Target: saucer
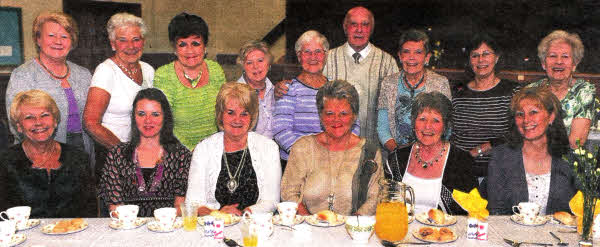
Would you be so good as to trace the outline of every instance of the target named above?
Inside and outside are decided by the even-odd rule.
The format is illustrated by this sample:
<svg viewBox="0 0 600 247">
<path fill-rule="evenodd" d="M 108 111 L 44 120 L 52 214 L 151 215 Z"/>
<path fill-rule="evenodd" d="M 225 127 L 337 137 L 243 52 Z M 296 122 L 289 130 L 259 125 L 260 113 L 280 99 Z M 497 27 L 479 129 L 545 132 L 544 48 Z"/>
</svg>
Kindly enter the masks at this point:
<svg viewBox="0 0 600 247">
<path fill-rule="evenodd" d="M 306 215 L 305 220 L 309 225 L 321 227 L 333 227 L 337 226 L 344 225 L 347 218 L 346 216 L 342 215 L 336 214 L 336 220 L 335 218 L 332 222 L 324 221 L 323 221 L 319 219 L 317 214 L 312 214 L 314 215 L 307 216 Z"/>
<path fill-rule="evenodd" d="M 22 227 L 17 227 L 17 230 L 20 231 L 21 231 L 33 228 L 39 225 L 40 225 L 41 221 L 40 219 L 29 219 L 27 222 L 26 226 L 21 228 Z"/>
<path fill-rule="evenodd" d="M 16 246 L 24 242 L 27 238 L 25 234 L 14 234 L 11 239 L 10 245 L 8 246 Z"/>
<path fill-rule="evenodd" d="M 147 228 L 151 231 L 155 232 L 162 233 L 172 232 L 183 227 L 183 221 L 181 218 L 177 218 L 174 223 L 173 227 L 169 228 L 165 228 L 167 229 L 161 227 L 158 221 L 152 221 L 148 223 Z"/>
<path fill-rule="evenodd" d="M 274 215 L 272 219 L 273 224 L 283 226 L 287 226 L 287 225 L 282 223 L 280 215 Z M 293 226 L 298 224 L 302 224 L 300 223 L 304 222 L 304 217 L 300 215 L 295 215 L 295 217 L 293 223 L 290 225 Z"/>
<path fill-rule="evenodd" d="M 123 224 L 120 222 L 113 220 L 109 223 L 109 227 L 116 230 L 128 230 L 137 228 L 147 223 L 149 219 L 145 218 L 137 218 L 134 223 L 134 226 L 132 227 L 124 228 Z"/>
<path fill-rule="evenodd" d="M 550 218 L 546 216 L 537 216 L 534 221 L 534 222 L 530 224 L 523 222 L 523 220 L 522 216 L 514 214 L 509 218 L 513 221 L 513 222 L 520 225 L 529 226 L 538 226 L 546 224 L 549 220 Z"/>
</svg>

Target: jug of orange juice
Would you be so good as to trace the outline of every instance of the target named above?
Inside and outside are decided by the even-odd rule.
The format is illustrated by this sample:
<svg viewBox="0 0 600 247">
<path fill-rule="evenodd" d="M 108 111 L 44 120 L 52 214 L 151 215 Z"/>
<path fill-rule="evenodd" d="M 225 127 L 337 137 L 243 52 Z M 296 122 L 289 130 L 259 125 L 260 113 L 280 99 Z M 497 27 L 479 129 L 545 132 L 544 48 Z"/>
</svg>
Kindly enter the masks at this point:
<svg viewBox="0 0 600 247">
<path fill-rule="evenodd" d="M 378 202 L 376 210 L 375 234 L 382 240 L 395 241 L 399 241 L 403 239 L 407 233 L 408 229 L 408 213 L 406 203 L 414 204 L 414 192 L 411 187 L 401 182 L 383 178 L 379 180 L 380 191 L 379 189 Z M 413 207 L 409 207 L 412 215 Z"/>
</svg>

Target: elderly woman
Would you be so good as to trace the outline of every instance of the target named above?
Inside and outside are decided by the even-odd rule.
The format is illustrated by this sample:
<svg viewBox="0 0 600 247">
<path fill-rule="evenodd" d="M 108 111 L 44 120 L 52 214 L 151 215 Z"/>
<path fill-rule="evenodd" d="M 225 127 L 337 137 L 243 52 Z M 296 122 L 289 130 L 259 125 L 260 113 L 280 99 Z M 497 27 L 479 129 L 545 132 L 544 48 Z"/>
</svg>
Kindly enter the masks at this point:
<svg viewBox="0 0 600 247">
<path fill-rule="evenodd" d="M 548 87 L 524 88 L 513 97 L 510 108 L 514 118 L 511 122 L 511 128 L 508 143 L 494 148 L 488 170 L 487 184 L 488 198 L 488 208 L 491 214 L 512 214 L 512 206 L 517 205 L 521 202 L 534 202 L 541 206 L 540 215 L 552 214 L 557 211 L 569 211 L 569 201 L 574 195 L 576 191 L 574 174 L 571 166 L 561 158 L 569 149 L 568 139 L 561 116 L 561 104 Z"/>
<path fill-rule="evenodd" d="M 217 125 L 221 131 L 207 138 L 198 144 L 194 150 L 190 169 L 189 184 L 186 196 L 186 201 L 199 203 L 200 207 L 199 212 L 202 216 L 214 210 L 219 210 L 226 213 L 240 215 L 245 211 L 256 212 L 272 212 L 279 201 L 281 171 L 277 144 L 270 139 L 254 132 L 248 132 L 256 125 L 258 114 L 258 102 L 255 90 L 248 85 L 235 82 L 228 82 L 221 87 L 216 100 L 216 113 Z"/>
<path fill-rule="evenodd" d="M 377 182 L 383 173 L 381 167 L 381 153 L 377 148 L 367 144 L 367 140 L 358 136 L 351 131 L 358 116 L 359 106 L 358 92 L 350 83 L 339 80 L 328 82 L 319 89 L 316 97 L 319 119 L 325 131 L 301 137 L 293 146 L 288 161 L 288 165 L 281 182 L 281 196 L 284 201 L 293 201 L 298 202 L 298 213 L 302 215 L 312 214 L 328 209 L 343 215 L 357 214 L 364 215 L 374 215 L 377 202 L 377 196 L 379 189 Z M 366 150 L 375 155 L 368 159 L 375 161 L 374 173 L 369 174 L 368 184 L 359 185 L 366 200 L 357 204 L 352 191 L 355 174 L 363 164 L 360 163 L 361 155 Z"/>
<path fill-rule="evenodd" d="M 377 131 L 381 143 L 388 150 L 393 150 L 400 146 L 405 146 L 415 141 L 410 116 L 412 102 L 417 95 L 423 92 L 429 92 L 436 91 L 440 92 L 450 99 L 451 94 L 447 78 L 432 71 L 424 68 L 428 63 L 431 56 L 431 49 L 428 36 L 424 32 L 416 30 L 409 30 L 400 36 L 398 55 L 402 65 L 402 69 L 399 73 L 393 74 L 385 78 L 382 82 L 379 93 Z"/>
<path fill-rule="evenodd" d="M 138 92 L 133 102 L 133 112 L 130 117 L 132 127 L 132 134 L 130 142 L 120 144 L 111 149 L 108 153 L 105 166 L 102 171 L 98 187 L 100 196 L 111 211 L 121 204 L 133 204 L 139 206 L 139 217 L 152 217 L 154 209 L 165 207 L 172 207 L 179 208 L 179 204 L 184 201 L 185 193 L 187 189 L 187 182 L 188 172 L 191 160 L 191 152 L 183 146 L 173 134 L 173 118 L 167 98 L 159 89 L 149 88 Z"/>
<path fill-rule="evenodd" d="M 154 86 L 162 90 L 166 95 L 172 107 L 175 120 L 174 132 L 178 139 L 190 150 L 204 138 L 217 132 L 214 116 L 215 104 L 214 100 L 221 86 L 225 81 L 224 73 L 221 67 L 217 62 L 205 59 L 209 33 L 207 24 L 200 16 L 181 13 L 172 19 L 168 26 L 169 38 L 178 60 L 158 68 L 154 80 Z"/>
<path fill-rule="evenodd" d="M 474 36 L 466 47 L 469 52 L 469 61 L 466 70 L 474 78 L 455 94 L 452 101 L 454 111 L 451 142 L 459 149 L 469 152 L 475 159 L 473 174 L 482 180 L 487 174 L 487 168 L 492 147 L 504 143 L 504 135 L 509 131 L 510 119 L 509 106 L 513 95 L 521 86 L 515 82 L 498 78 L 496 74 L 496 65 L 501 55 L 499 48 L 495 40 L 485 32 Z"/>
<path fill-rule="evenodd" d="M 55 141 L 53 137 L 61 119 L 61 114 L 57 105 L 50 95 L 40 90 L 29 90 L 16 94 L 10 106 L 9 111 L 11 124 L 21 137 L 23 142 L 8 148 L 0 154 L 0 208 L 4 209 L 16 206 L 26 205 L 31 207 L 31 218 L 55 218 L 94 217 L 97 209 L 93 183 L 91 176 L 91 169 L 88 165 L 88 155 L 77 147 Z"/>
<path fill-rule="evenodd" d="M 83 115 L 85 127 L 96 142 L 96 156 L 95 175 L 99 175 L 105 159 L 107 150 L 122 142 L 130 141 L 132 103 L 137 93 L 142 89 L 152 86 L 154 70 L 149 64 L 140 61 L 143 50 L 146 27 L 141 18 L 127 13 L 117 13 L 110 18 L 107 24 L 107 29 L 111 46 L 115 52 L 114 56 L 106 60 L 96 68 L 88 94 L 88 99 Z"/>
<path fill-rule="evenodd" d="M 416 194 L 415 201 L 415 212 L 426 212 L 432 208 L 440 208 L 445 212 L 451 214 L 462 214 L 466 213 L 454 200 L 451 195 L 454 189 L 462 191 L 469 191 L 478 185 L 472 173 L 473 159 L 471 155 L 446 141 L 444 136 L 448 131 L 451 120 L 452 107 L 449 99 L 440 92 L 420 93 L 415 99 L 411 108 L 411 124 L 416 137 L 416 143 L 397 150 L 390 154 L 389 166 L 385 168 L 386 178 L 400 181 L 411 186 Z"/>
<path fill-rule="evenodd" d="M 18 67 L 12 73 L 6 91 L 6 101 L 7 113 L 16 94 L 31 89 L 39 89 L 48 93 L 58 104 L 62 120 L 57 127 L 54 139 L 60 142 L 83 148 L 89 153 L 93 153 L 93 142 L 84 132 L 82 126 L 83 109 L 86 103 L 88 89 L 92 78 L 90 73 L 87 69 L 66 60 L 67 56 L 72 49 L 76 47 L 78 40 L 78 30 L 76 22 L 69 15 L 58 12 L 43 12 L 34 19 L 32 34 L 38 57 Z M 18 137 L 16 129 L 11 128 L 12 133 Z"/>
<path fill-rule="evenodd" d="M 327 78 L 321 73 L 326 61 L 326 55 L 329 48 L 329 44 L 326 38 L 318 32 L 310 29 L 301 35 L 295 44 L 295 50 L 299 61 L 302 67 L 302 73 L 293 79 L 288 91 L 283 97 L 276 102 L 273 127 L 274 139 L 279 144 L 282 163 L 284 169 L 292 145 L 302 136 L 322 132 L 321 123 L 315 97 L 319 88 L 320 88 L 327 82 Z M 358 123 L 354 122 L 352 129 L 357 135 L 359 131 Z"/>
<path fill-rule="evenodd" d="M 538 46 L 538 56 L 546 73 L 547 77 L 537 82 L 530 84 L 529 87 L 542 86 L 549 87 L 552 92 L 560 101 L 564 114 L 562 118 L 565 127 L 569 137 L 569 143 L 572 148 L 576 147 L 576 141 L 580 140 L 582 146 L 586 142 L 590 127 L 595 114 L 594 107 L 595 86 L 589 82 L 582 79 L 574 79 L 573 74 L 578 64 L 582 59 L 584 55 L 584 47 L 581 40 L 578 35 L 574 33 L 570 33 L 560 30 L 555 30 L 543 39 Z"/>
<path fill-rule="evenodd" d="M 273 58 L 266 43 L 261 41 L 252 40 L 245 43 L 240 50 L 237 62 L 243 67 L 243 74 L 237 81 L 241 83 L 246 83 L 256 90 L 259 98 L 259 111 L 258 120 L 255 131 L 257 133 L 272 138 L 273 134 L 272 124 L 273 120 L 273 111 L 275 103 L 274 94 L 275 88 L 267 76 L 267 74 L 270 68 Z"/>
</svg>

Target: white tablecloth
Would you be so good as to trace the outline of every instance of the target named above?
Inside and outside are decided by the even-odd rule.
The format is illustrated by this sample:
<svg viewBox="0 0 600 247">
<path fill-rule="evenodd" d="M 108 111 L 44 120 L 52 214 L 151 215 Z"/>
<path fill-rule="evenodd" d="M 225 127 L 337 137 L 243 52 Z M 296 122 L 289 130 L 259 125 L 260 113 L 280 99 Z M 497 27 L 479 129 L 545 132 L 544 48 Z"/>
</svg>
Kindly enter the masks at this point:
<svg viewBox="0 0 600 247">
<path fill-rule="evenodd" d="M 27 240 L 19 246 L 45 246 L 49 247 L 60 246 L 109 246 L 113 247 L 130 246 L 144 247 L 157 246 L 175 246 L 179 247 L 196 246 L 226 246 L 223 242 L 204 237 L 200 227 L 197 232 L 186 232 L 182 229 L 169 233 L 157 233 L 149 231 L 145 225 L 133 230 L 114 230 L 108 227 L 110 218 L 88 218 L 89 226 L 85 231 L 67 235 L 47 235 L 42 233 L 39 226 L 35 228 L 18 232 L 26 234 Z M 550 222 L 542 226 L 532 227 L 518 225 L 512 222 L 508 216 L 492 216 L 489 220 L 489 241 L 466 240 L 466 217 L 459 216 L 457 224 L 450 226 L 459 236 L 458 241 L 441 246 L 510 246 L 501 239 L 504 237 L 517 240 L 526 240 L 557 244 L 556 240 L 549 235 L 549 231 L 552 231 L 569 243 L 569 246 L 576 247 L 579 236 L 574 233 L 563 233 L 557 230 L 562 229 L 567 229 Z M 274 233 L 264 246 L 325 246 L 329 247 L 344 246 L 382 246 L 374 234 L 367 245 L 355 245 L 345 230 L 344 226 L 327 228 L 317 227 L 311 227 L 312 233 L 311 239 L 295 239 L 291 231 L 276 226 Z M 238 225 L 225 228 L 225 236 L 233 239 L 242 245 L 241 236 Z M 409 225 L 409 233 L 416 230 L 423 225 L 415 221 Z M 54 223 L 57 219 L 43 219 L 41 225 Z M 406 236 L 405 241 L 419 241 L 411 236 Z"/>
</svg>

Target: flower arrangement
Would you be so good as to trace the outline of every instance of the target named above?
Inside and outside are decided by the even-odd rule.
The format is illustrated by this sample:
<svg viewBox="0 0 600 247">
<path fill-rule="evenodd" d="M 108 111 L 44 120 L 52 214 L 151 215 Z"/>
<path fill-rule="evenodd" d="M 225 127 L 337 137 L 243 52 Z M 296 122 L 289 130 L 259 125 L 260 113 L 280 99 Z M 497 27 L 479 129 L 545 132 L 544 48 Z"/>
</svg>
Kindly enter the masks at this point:
<svg viewBox="0 0 600 247">
<path fill-rule="evenodd" d="M 594 216 L 599 212 L 594 212 L 596 207 L 596 201 L 600 196 L 598 191 L 600 184 L 600 167 L 597 161 L 596 155 L 598 152 L 598 146 L 594 147 L 592 153 L 580 144 L 579 140 L 577 140 L 577 148 L 563 157 L 563 159 L 572 164 L 581 191 L 583 195 L 583 211 L 581 228 L 582 240 L 591 240 L 591 231 L 594 219 Z"/>
</svg>

